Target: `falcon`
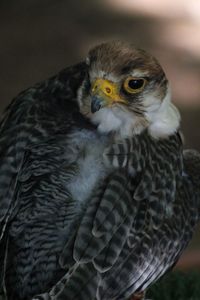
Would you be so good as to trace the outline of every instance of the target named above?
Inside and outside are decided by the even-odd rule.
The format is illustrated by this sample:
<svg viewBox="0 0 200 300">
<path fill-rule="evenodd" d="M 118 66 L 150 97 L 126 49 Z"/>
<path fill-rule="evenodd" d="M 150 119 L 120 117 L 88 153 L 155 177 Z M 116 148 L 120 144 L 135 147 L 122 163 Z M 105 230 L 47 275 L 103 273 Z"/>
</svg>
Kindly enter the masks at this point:
<svg viewBox="0 0 200 300">
<path fill-rule="evenodd" d="M 90 51 L 85 61 L 65 69 L 55 76 L 28 89 L 18 95 L 8 107 L 3 116 L 0 127 L 0 263 L 0 294 L 2 299 L 15 300 L 39 299 L 66 300 L 121 300 L 138 299 L 148 287 L 174 266 L 191 238 L 199 218 L 200 190 L 199 180 L 200 174 L 200 154 L 193 150 L 183 151 L 182 136 L 180 132 L 180 114 L 171 101 L 169 83 L 163 70 L 155 58 L 145 52 L 125 43 L 115 41 L 98 45 Z"/>
</svg>

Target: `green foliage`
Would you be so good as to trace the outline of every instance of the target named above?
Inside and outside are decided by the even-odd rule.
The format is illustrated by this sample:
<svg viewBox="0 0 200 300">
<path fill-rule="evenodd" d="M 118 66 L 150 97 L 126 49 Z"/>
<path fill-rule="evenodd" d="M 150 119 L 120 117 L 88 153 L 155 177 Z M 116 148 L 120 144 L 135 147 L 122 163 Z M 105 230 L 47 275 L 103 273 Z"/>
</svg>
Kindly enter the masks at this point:
<svg viewBox="0 0 200 300">
<path fill-rule="evenodd" d="M 147 293 L 147 299 L 158 300 L 200 300 L 200 270 L 196 270 L 198 271 L 193 271 L 185 273 L 183 272 L 171 272 L 167 275 L 165 276 L 155 284 L 153 285 Z"/>
</svg>

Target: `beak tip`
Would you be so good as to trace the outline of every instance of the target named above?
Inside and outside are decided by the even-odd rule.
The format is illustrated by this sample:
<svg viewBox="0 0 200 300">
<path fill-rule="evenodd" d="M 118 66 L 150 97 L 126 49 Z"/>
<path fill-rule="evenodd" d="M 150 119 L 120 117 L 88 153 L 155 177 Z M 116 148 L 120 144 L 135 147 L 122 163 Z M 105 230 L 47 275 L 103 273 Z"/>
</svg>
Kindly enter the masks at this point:
<svg viewBox="0 0 200 300">
<path fill-rule="evenodd" d="M 94 113 L 98 111 L 99 111 L 102 106 L 102 102 L 100 98 L 96 97 L 92 97 L 91 108 L 91 112 Z"/>
</svg>

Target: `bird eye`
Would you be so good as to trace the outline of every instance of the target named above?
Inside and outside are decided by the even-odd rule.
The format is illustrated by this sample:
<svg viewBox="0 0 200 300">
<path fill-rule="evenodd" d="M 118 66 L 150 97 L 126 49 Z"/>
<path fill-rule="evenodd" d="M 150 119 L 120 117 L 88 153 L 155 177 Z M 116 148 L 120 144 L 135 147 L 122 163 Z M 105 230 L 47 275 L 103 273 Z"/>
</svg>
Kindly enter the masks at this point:
<svg viewBox="0 0 200 300">
<path fill-rule="evenodd" d="M 132 94 L 137 93 L 143 90 L 143 89 L 145 85 L 146 81 L 144 78 L 138 78 L 128 77 L 124 82 L 124 87 L 125 91 Z"/>
</svg>

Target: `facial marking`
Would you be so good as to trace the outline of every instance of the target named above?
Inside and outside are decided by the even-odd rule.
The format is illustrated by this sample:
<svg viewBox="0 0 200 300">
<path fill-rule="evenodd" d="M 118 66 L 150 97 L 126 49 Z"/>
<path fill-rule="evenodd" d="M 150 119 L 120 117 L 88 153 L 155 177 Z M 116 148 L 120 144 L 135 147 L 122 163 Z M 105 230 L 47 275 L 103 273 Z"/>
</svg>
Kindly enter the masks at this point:
<svg viewBox="0 0 200 300">
<path fill-rule="evenodd" d="M 173 124 L 170 128 L 170 133 L 176 130 L 179 123 L 179 117 L 175 112 L 170 101 L 164 106 L 166 114 L 161 113 L 160 108 L 166 96 L 168 87 L 168 82 L 164 72 L 156 59 L 142 50 L 133 48 L 132 46 L 119 42 L 113 42 L 100 45 L 91 50 L 88 57 L 89 65 L 89 79 L 92 86 L 89 93 L 79 93 L 81 111 L 90 118 L 92 122 L 96 124 L 101 131 L 106 132 L 114 131 L 119 132 L 123 132 L 123 135 L 129 134 L 135 132 L 140 132 L 146 128 L 151 128 L 158 118 L 154 116 L 165 116 L 165 120 L 173 120 Z M 165 135 L 167 131 L 162 125 L 160 131 L 157 125 L 154 132 L 160 136 Z M 99 110 L 93 109 L 93 114 L 91 111 L 91 105 L 94 94 L 96 97 L 95 107 Z M 124 122 L 127 117 L 128 123 Z M 111 118 L 112 122 L 107 119 Z M 171 114 L 172 118 L 168 116 Z M 141 128 L 138 130 L 135 128 Z"/>
</svg>

